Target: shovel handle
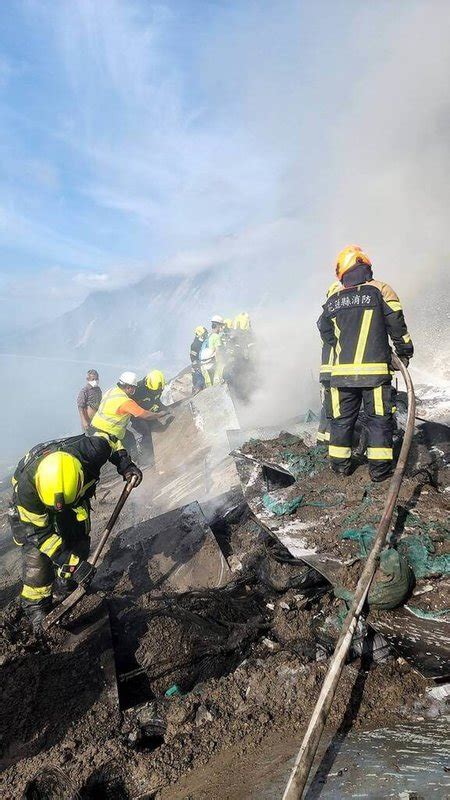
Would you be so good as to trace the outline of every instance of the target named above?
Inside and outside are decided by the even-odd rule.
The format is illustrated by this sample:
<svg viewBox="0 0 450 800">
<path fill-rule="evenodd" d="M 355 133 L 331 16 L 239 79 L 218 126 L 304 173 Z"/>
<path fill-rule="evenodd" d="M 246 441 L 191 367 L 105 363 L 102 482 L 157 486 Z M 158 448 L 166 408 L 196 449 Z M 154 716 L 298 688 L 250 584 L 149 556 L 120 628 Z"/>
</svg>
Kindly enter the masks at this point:
<svg viewBox="0 0 450 800">
<path fill-rule="evenodd" d="M 103 550 L 105 544 L 112 530 L 123 507 L 136 483 L 137 478 L 133 475 L 131 479 L 127 481 L 125 486 L 114 509 L 96 548 L 90 561 L 95 566 Z"/>
</svg>

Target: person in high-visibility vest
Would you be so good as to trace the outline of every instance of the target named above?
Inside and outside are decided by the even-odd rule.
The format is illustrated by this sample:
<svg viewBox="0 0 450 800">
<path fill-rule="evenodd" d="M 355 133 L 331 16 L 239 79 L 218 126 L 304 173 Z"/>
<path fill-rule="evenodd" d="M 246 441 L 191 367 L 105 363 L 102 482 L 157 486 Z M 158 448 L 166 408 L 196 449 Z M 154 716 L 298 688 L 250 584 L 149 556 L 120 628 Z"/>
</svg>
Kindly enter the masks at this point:
<svg viewBox="0 0 450 800">
<path fill-rule="evenodd" d="M 205 383 L 205 387 L 210 387 L 223 382 L 218 368 L 216 354 L 212 348 L 207 347 L 201 352 L 200 359 L 202 372 Z"/>
<path fill-rule="evenodd" d="M 200 355 L 203 347 L 208 345 L 204 343 L 208 340 L 208 330 L 203 326 L 197 326 L 194 331 L 194 339 L 190 348 L 190 357 L 192 369 L 192 394 L 196 394 L 204 388 L 205 384 L 201 368 Z"/>
<path fill-rule="evenodd" d="M 126 449 L 131 449 L 134 445 L 134 436 L 126 429 L 132 417 L 144 420 L 151 419 L 157 419 L 165 415 L 165 413 L 155 412 L 144 408 L 133 399 L 138 383 L 137 375 L 133 372 L 127 371 L 121 374 L 116 385 L 105 392 L 99 407 L 91 422 L 90 431 L 100 431 L 107 435 L 114 441 L 121 441 Z"/>
</svg>

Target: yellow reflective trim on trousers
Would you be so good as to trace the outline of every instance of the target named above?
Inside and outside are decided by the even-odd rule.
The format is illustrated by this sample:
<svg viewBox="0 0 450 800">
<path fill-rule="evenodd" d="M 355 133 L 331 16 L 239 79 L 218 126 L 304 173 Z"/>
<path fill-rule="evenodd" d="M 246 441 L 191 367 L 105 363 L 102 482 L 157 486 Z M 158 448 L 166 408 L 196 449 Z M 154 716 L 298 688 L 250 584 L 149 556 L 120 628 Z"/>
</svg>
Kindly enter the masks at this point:
<svg viewBox="0 0 450 800">
<path fill-rule="evenodd" d="M 332 369 L 332 376 L 368 375 L 385 375 L 389 374 L 389 369 L 387 363 L 383 363 L 352 364 L 335 364 Z"/>
<path fill-rule="evenodd" d="M 330 433 L 328 432 L 318 432 L 316 437 L 317 441 L 325 442 L 330 440 Z"/>
<path fill-rule="evenodd" d="M 40 587 L 34 587 L 24 584 L 22 589 L 21 596 L 25 599 L 36 602 L 46 598 L 50 597 L 52 593 L 52 584 L 46 586 Z"/>
<path fill-rule="evenodd" d="M 374 396 L 374 406 L 375 414 L 378 415 L 383 416 L 384 412 L 384 409 L 382 393 L 382 386 L 374 388 L 373 392 Z"/>
<path fill-rule="evenodd" d="M 395 312 L 402 311 L 402 306 L 400 302 L 395 300 L 388 300 L 387 303 L 390 308 Z"/>
<path fill-rule="evenodd" d="M 331 318 L 332 324 L 333 322 L 334 331 L 336 339 L 335 356 L 335 364 L 339 364 L 339 359 L 341 351 L 340 338 L 340 330 L 338 326 L 336 318 Z"/>
<path fill-rule="evenodd" d="M 332 408 L 333 418 L 337 419 L 340 415 L 340 409 L 339 390 L 335 387 L 331 387 L 331 392 Z"/>
<path fill-rule="evenodd" d="M 354 363 L 357 364 L 362 364 L 364 354 L 366 347 L 373 315 L 373 309 L 366 309 L 363 314 L 359 336 L 356 349 Z"/>
<path fill-rule="evenodd" d="M 40 545 L 39 550 L 50 558 L 53 556 L 56 551 L 62 544 L 62 538 L 55 533 L 49 537 Z"/>
<path fill-rule="evenodd" d="M 45 527 L 48 523 L 49 519 L 47 513 L 41 514 L 37 514 L 28 510 L 24 506 L 17 505 L 17 508 L 21 521 L 25 523 L 30 523 L 37 527 Z"/>
<path fill-rule="evenodd" d="M 408 333 L 401 337 L 405 343 L 410 343 L 411 341 L 411 337 L 409 333 Z"/>
<path fill-rule="evenodd" d="M 351 447 L 338 446 L 329 444 L 329 456 L 332 458 L 351 458 Z"/>
<path fill-rule="evenodd" d="M 320 372 L 321 374 L 324 373 L 330 374 L 332 369 L 332 366 L 330 365 L 322 365 L 320 368 Z"/>
<path fill-rule="evenodd" d="M 368 459 L 373 460 L 393 460 L 393 448 L 373 447 L 367 447 L 367 455 Z"/>
</svg>

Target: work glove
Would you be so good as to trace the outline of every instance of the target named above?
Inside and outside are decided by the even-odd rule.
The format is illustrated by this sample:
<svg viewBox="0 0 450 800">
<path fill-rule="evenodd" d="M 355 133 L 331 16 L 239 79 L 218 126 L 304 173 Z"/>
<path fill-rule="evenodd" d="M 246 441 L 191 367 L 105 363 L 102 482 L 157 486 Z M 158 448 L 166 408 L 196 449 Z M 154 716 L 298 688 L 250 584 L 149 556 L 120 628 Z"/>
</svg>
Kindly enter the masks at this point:
<svg viewBox="0 0 450 800">
<path fill-rule="evenodd" d="M 134 463 L 130 463 L 127 467 L 124 476 L 124 481 L 130 481 L 132 477 L 135 477 L 135 487 L 141 483 L 143 477 L 142 472 Z"/>
<path fill-rule="evenodd" d="M 168 412 L 164 412 L 164 416 L 160 419 L 159 420 L 160 424 L 166 427 L 175 419 L 175 415 Z"/>
<path fill-rule="evenodd" d="M 71 573 L 71 578 L 80 586 L 87 587 L 90 583 L 95 575 L 96 571 L 96 567 L 89 562 L 84 560 L 81 560 Z"/>
<path fill-rule="evenodd" d="M 397 354 L 398 359 L 406 366 L 404 367 L 408 367 L 410 359 L 406 356 Z M 395 370 L 396 368 L 393 364 L 393 369 Z"/>
</svg>

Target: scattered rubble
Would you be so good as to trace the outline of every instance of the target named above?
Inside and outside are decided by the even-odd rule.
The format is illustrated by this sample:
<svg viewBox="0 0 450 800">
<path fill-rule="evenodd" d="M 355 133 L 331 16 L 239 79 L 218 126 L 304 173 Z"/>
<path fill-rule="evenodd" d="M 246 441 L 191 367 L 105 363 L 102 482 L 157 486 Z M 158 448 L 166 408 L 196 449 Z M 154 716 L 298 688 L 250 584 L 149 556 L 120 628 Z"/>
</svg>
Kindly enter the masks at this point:
<svg viewBox="0 0 450 800">
<path fill-rule="evenodd" d="M 200 768 L 232 751 L 236 764 L 244 764 L 275 739 L 291 743 L 298 743 L 318 695 L 343 614 L 343 604 L 322 572 L 291 553 L 278 536 L 284 525 L 301 524 L 306 545 L 339 559 L 339 583 L 344 589 L 353 590 L 386 490 L 370 484 L 364 464 L 346 482 L 330 473 L 322 452 L 288 433 L 275 440 L 251 442 L 241 448 L 245 455 L 273 466 L 275 471 L 253 481 L 248 502 L 216 503 L 208 510 L 195 503 L 151 520 L 133 520 L 115 538 L 97 578 L 97 594 L 88 594 L 62 626 L 41 637 L 30 636 L 15 599 L 4 609 L 0 621 L 0 668 L 5 689 L 1 731 L 3 742 L 1 796 L 7 798 L 156 798 L 163 800 L 170 785 L 172 799 L 181 778 L 185 787 Z M 434 687 L 362 620 L 329 719 L 330 732 L 343 727 L 359 730 L 406 721 L 437 718 L 444 713 L 448 695 L 441 687 Z M 428 555 L 440 559 L 448 555 L 448 495 L 441 491 L 449 470 L 441 462 L 433 474 L 412 471 L 402 487 L 391 540 L 398 548 L 411 535 L 427 536 Z M 406 602 L 419 613 L 440 613 L 449 607 L 449 577 L 429 572 L 417 577 Z M 262 521 L 258 521 L 265 493 L 283 503 L 301 495 L 299 506 L 286 515 L 265 509 Z M 362 530 L 367 537 L 341 538 L 343 530 Z M 229 794 L 224 782 L 222 797 L 243 797 L 240 793 Z M 194 788 L 178 797 L 197 797 Z M 105 515 L 113 498 L 104 497 Z M 277 464 L 284 470 L 277 486 Z M 61 770 L 71 778 L 62 786 Z"/>
</svg>

